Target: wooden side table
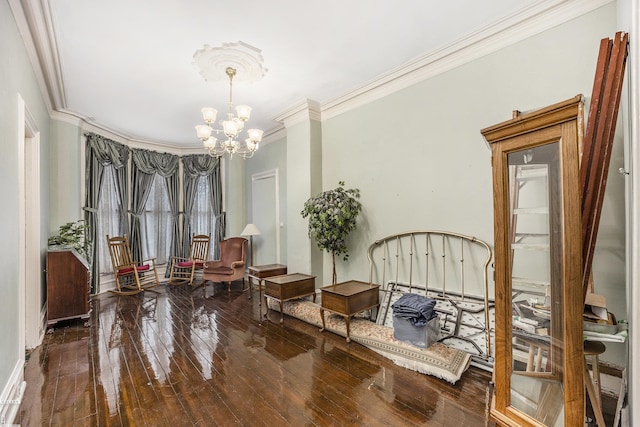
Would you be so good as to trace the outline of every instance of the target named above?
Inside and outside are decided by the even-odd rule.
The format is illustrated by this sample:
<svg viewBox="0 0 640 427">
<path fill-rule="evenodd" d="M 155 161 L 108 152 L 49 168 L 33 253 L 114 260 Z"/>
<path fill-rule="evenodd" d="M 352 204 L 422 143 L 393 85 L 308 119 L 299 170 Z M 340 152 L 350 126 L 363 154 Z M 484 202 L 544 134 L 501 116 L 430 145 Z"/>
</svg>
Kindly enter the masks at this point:
<svg viewBox="0 0 640 427">
<path fill-rule="evenodd" d="M 250 300 L 251 298 L 252 281 L 254 278 L 257 282 L 259 291 L 259 304 L 261 304 L 262 298 L 262 289 L 264 285 L 264 279 L 270 277 L 287 274 L 287 266 L 280 264 L 267 264 L 265 265 L 251 266 L 249 269 L 248 279 L 249 285 L 249 294 L 248 296 Z"/>
<path fill-rule="evenodd" d="M 267 298 L 269 297 L 279 301 L 281 317 L 280 323 L 284 322 L 283 302 L 288 300 L 301 298 L 312 294 L 314 303 L 316 298 L 315 289 L 315 276 L 298 273 L 284 275 L 271 277 L 264 279 L 265 283 L 265 294 L 264 296 L 266 309 L 265 316 L 267 318 L 268 310 Z"/>
<path fill-rule="evenodd" d="M 365 282 L 357 281 L 349 281 L 338 284 L 327 286 L 321 288 L 321 305 L 320 312 L 322 320 L 322 327 L 320 331 L 325 330 L 325 324 L 324 311 L 327 310 L 344 317 L 346 324 L 346 341 L 350 343 L 350 321 L 351 317 L 360 312 L 379 306 L 379 285 L 373 285 Z"/>
</svg>

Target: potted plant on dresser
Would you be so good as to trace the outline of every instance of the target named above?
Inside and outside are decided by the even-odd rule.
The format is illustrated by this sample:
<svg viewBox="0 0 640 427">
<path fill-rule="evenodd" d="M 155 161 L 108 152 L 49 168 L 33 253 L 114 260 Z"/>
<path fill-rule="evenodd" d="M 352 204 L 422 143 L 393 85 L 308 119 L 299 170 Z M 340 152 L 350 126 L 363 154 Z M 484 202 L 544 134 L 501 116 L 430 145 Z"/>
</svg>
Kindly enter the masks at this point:
<svg viewBox="0 0 640 427">
<path fill-rule="evenodd" d="M 85 238 L 85 228 L 84 223 L 81 219 L 75 222 L 68 222 L 60 226 L 57 234 L 48 238 L 48 244 L 50 248 L 68 248 L 70 247 L 76 250 L 83 258 L 87 259 L 87 246 Z"/>
</svg>

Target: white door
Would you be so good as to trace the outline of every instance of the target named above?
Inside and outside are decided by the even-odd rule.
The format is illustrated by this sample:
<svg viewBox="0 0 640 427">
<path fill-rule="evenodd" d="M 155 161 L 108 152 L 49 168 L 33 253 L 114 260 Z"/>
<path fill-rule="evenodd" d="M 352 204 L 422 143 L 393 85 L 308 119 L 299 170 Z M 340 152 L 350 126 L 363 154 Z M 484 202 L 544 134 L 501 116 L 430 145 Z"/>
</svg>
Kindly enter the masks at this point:
<svg viewBox="0 0 640 427">
<path fill-rule="evenodd" d="M 277 169 L 253 175 L 252 178 L 252 223 L 256 225 L 262 234 L 253 237 L 253 258 L 252 265 L 263 265 L 267 264 L 280 263 L 280 247 L 279 214 L 278 175 Z"/>
</svg>

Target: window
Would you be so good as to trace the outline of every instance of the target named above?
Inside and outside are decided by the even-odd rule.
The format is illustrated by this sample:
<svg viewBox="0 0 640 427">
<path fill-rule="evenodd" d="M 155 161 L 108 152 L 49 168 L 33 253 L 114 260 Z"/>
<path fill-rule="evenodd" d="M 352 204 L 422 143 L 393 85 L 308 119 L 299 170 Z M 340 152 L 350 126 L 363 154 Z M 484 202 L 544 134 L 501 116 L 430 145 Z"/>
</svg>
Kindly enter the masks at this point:
<svg viewBox="0 0 640 427">
<path fill-rule="evenodd" d="M 192 234 L 207 234 L 214 238 L 214 234 L 216 220 L 212 206 L 210 187 L 210 183 L 208 177 L 200 176 L 198 180 L 197 190 L 194 202 L 191 218 L 191 226 Z"/>
<path fill-rule="evenodd" d="M 174 224 L 182 225 L 181 217 L 175 219 L 172 215 L 165 179 L 157 173 L 153 178 L 147 199 L 142 213 L 139 219 L 141 252 L 143 260 L 153 258 L 158 266 L 170 262 L 172 240 L 174 233 Z M 95 229 L 96 264 L 99 269 L 94 277 L 113 274 L 112 266 L 106 236 L 117 236 L 130 235 L 129 205 L 121 206 L 117 186 L 117 170 L 110 166 L 105 166 L 100 190 L 100 196 L 97 211 Z M 190 230 L 187 234 L 208 234 L 215 240 L 216 220 L 212 204 L 210 176 L 200 176 L 197 180 L 194 200 L 189 218 Z M 180 236 L 182 240 L 174 244 L 179 248 L 185 243 L 190 242 L 191 236 Z M 210 253 L 214 255 L 216 246 L 214 241 Z"/>
<path fill-rule="evenodd" d="M 156 265 L 168 263 L 171 241 L 171 215 L 165 180 L 160 175 L 156 174 L 147 200 L 145 206 L 144 214 L 140 220 L 141 227 L 142 253 L 143 259 L 155 258 Z"/>
<path fill-rule="evenodd" d="M 120 236 L 128 232 L 120 225 L 120 216 L 121 208 L 116 188 L 112 165 L 104 168 L 103 181 L 100 191 L 100 202 L 98 207 L 97 222 L 97 247 L 100 270 L 100 275 L 109 274 L 113 272 L 106 236 Z"/>
</svg>

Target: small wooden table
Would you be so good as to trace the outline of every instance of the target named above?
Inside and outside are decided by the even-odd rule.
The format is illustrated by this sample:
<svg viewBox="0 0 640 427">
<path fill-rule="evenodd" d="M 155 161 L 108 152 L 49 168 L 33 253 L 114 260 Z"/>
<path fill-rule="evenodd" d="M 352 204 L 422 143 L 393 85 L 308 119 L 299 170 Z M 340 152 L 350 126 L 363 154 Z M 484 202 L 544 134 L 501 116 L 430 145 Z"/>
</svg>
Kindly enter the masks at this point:
<svg viewBox="0 0 640 427">
<path fill-rule="evenodd" d="M 360 312 L 379 306 L 379 285 L 373 285 L 365 282 L 357 281 L 348 281 L 334 285 L 326 286 L 321 288 L 321 305 L 320 312 L 322 320 L 322 332 L 325 328 L 325 324 L 324 311 L 326 310 L 345 317 L 346 327 L 346 341 L 350 343 L 350 321 L 351 317 Z"/>
<path fill-rule="evenodd" d="M 281 316 L 280 324 L 284 322 L 283 302 L 288 300 L 301 298 L 312 294 L 314 303 L 316 298 L 315 289 L 315 276 L 298 273 L 284 275 L 271 277 L 264 279 L 265 283 L 265 294 L 264 296 L 266 309 L 265 316 L 267 318 L 268 310 L 267 298 L 270 297 L 279 301 Z"/>
<path fill-rule="evenodd" d="M 264 279 L 269 277 L 287 274 L 287 266 L 280 264 L 268 264 L 264 265 L 252 266 L 249 269 L 248 279 L 249 285 L 249 294 L 248 296 L 251 300 L 252 279 L 256 280 L 258 284 L 259 294 L 259 304 L 261 304 L 262 298 L 262 288 L 264 285 Z"/>
</svg>

